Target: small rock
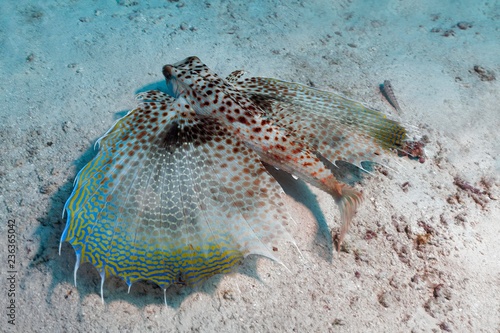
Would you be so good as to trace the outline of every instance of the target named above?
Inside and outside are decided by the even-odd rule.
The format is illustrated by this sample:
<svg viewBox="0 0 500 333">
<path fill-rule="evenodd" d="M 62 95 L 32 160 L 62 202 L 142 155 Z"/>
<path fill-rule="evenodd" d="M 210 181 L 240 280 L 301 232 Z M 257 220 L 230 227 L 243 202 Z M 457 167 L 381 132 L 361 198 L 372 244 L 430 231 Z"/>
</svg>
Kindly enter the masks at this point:
<svg viewBox="0 0 500 333">
<path fill-rule="evenodd" d="M 339 318 L 336 318 L 332 323 L 332 325 L 337 326 L 344 326 L 346 324 L 345 321 Z"/>
<path fill-rule="evenodd" d="M 189 29 L 189 27 L 187 23 L 183 22 L 182 22 L 180 26 L 180 29 L 184 31 L 188 29 Z"/>
<path fill-rule="evenodd" d="M 233 300 L 235 299 L 234 296 L 233 292 L 229 290 L 225 290 L 224 292 L 223 290 L 223 298 L 226 300 Z"/>
<path fill-rule="evenodd" d="M 457 22 L 457 27 L 462 30 L 466 30 L 470 28 L 472 28 L 472 23 L 462 21 L 458 23 Z"/>
<path fill-rule="evenodd" d="M 53 193 L 56 189 L 57 188 L 55 184 L 53 183 L 43 184 L 39 189 L 39 192 L 42 194 L 48 194 L 46 195 Z"/>
<path fill-rule="evenodd" d="M 32 62 L 35 58 L 35 57 L 34 53 L 30 53 L 26 58 L 26 62 Z"/>
<path fill-rule="evenodd" d="M 446 37 L 455 36 L 455 31 L 452 29 L 447 29 L 449 30 L 445 30 L 442 35 L 442 36 Z"/>
<path fill-rule="evenodd" d="M 129 7 L 131 6 L 135 6 L 139 4 L 137 1 L 129 0 L 117 0 L 117 4 L 123 6 Z"/>
<path fill-rule="evenodd" d="M 476 64 L 473 68 L 474 72 L 480 76 L 481 81 L 492 81 L 496 79 L 494 72 L 490 70 L 488 70 L 481 66 L 477 65 Z"/>
<path fill-rule="evenodd" d="M 62 125 L 62 131 L 66 133 L 72 129 L 73 129 L 73 124 L 69 121 L 65 121 Z"/>
<path fill-rule="evenodd" d="M 383 293 L 379 295 L 378 300 L 381 305 L 386 308 L 389 308 L 393 300 L 392 295 L 391 297 L 390 293 L 384 292 Z"/>
<path fill-rule="evenodd" d="M 440 329 L 447 332 L 452 332 L 452 330 L 450 326 L 447 322 L 443 322 L 439 324 Z"/>
</svg>

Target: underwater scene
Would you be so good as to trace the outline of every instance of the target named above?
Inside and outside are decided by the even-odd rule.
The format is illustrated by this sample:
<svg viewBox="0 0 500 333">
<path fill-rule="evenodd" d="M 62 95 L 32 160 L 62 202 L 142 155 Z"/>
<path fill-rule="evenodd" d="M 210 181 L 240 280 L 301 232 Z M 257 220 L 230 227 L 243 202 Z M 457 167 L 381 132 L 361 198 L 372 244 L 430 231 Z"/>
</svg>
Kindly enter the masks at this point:
<svg viewBox="0 0 500 333">
<path fill-rule="evenodd" d="M 360 0 L 266 1 L 190 0 L 30 1 L 0 1 L 0 98 L 0 135 L 3 145 L 0 155 L 1 248 L 0 257 L 4 296 L 1 332 L 491 332 L 500 331 L 500 111 L 500 1 Z"/>
</svg>

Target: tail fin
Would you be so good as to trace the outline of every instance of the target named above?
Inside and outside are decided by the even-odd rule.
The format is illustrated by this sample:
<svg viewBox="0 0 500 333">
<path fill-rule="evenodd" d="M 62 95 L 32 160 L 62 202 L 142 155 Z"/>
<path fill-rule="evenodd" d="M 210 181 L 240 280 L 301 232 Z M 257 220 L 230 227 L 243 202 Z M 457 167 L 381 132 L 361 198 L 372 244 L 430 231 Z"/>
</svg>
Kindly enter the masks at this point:
<svg viewBox="0 0 500 333">
<path fill-rule="evenodd" d="M 337 244 L 337 251 L 340 251 L 340 247 L 346 234 L 347 233 L 353 217 L 356 211 L 362 200 L 362 193 L 347 185 L 342 185 L 341 193 L 338 197 L 334 196 L 335 201 L 339 208 L 341 215 L 342 224 Z"/>
</svg>

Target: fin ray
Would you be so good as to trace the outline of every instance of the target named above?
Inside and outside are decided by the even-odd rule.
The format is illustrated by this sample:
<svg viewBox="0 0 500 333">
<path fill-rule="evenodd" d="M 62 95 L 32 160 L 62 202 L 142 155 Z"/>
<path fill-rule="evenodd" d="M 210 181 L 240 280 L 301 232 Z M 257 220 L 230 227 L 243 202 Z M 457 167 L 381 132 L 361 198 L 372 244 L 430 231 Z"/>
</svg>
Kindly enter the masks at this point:
<svg viewBox="0 0 500 333">
<path fill-rule="evenodd" d="M 194 283 L 214 274 L 227 272 L 240 262 L 244 256 L 254 253 L 264 255 L 276 260 L 271 244 L 282 238 L 287 239 L 286 220 L 280 196 L 282 191 L 279 185 L 267 172 L 261 163 L 257 154 L 233 137 L 213 119 L 203 118 L 184 119 L 172 104 L 159 103 L 156 108 L 167 105 L 166 113 L 170 115 L 164 127 L 145 133 L 131 126 L 156 107 L 140 106 L 114 125 L 101 140 L 98 155 L 79 174 L 76 187 L 68 201 L 67 209 L 68 221 L 62 241 L 69 241 L 81 255 L 77 262 L 90 261 L 104 277 L 110 274 L 121 276 L 129 286 L 139 279 L 151 280 L 164 288 L 173 283 Z"/>
<path fill-rule="evenodd" d="M 362 104 L 348 99 L 336 94 L 311 88 L 300 84 L 282 81 L 275 79 L 257 77 L 238 81 L 236 86 L 240 89 L 253 96 L 253 100 L 280 126 L 286 128 L 307 144 L 317 147 L 318 152 L 331 162 L 342 160 L 358 166 L 363 161 L 381 162 L 381 157 L 384 150 L 401 147 L 406 137 L 406 129 L 395 121 L 388 119 L 384 114 L 366 107 Z"/>
</svg>

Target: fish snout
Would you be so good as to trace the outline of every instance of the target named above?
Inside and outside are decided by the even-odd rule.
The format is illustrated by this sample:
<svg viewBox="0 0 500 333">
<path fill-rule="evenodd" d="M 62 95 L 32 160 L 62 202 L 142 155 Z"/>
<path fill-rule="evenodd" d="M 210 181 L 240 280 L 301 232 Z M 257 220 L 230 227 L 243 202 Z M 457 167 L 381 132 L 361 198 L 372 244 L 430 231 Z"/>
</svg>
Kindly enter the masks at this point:
<svg viewBox="0 0 500 333">
<path fill-rule="evenodd" d="M 173 69 L 172 65 L 165 65 L 162 70 L 163 74 L 164 75 L 167 82 L 171 80 L 173 77 Z"/>
<path fill-rule="evenodd" d="M 176 72 L 175 68 L 171 65 L 165 65 L 162 70 L 164 77 L 165 75 L 167 89 L 166 92 L 169 95 L 175 98 L 179 97 L 184 89 L 181 89 L 181 86 L 177 79 Z"/>
</svg>

